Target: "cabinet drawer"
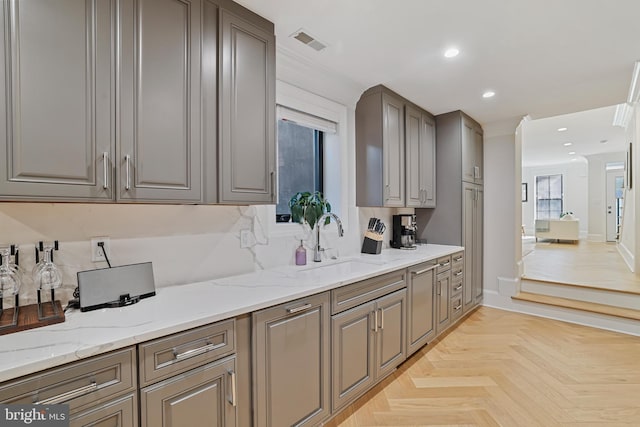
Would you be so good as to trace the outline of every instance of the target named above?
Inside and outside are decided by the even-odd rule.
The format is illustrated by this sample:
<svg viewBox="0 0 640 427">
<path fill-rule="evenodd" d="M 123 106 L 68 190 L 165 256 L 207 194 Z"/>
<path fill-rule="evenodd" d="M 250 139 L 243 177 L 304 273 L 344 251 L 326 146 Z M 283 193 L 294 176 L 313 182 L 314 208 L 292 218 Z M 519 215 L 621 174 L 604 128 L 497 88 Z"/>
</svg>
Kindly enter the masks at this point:
<svg viewBox="0 0 640 427">
<path fill-rule="evenodd" d="M 137 427 L 138 414 L 137 407 L 137 394 L 131 393 L 130 394 L 104 404 L 89 409 L 77 414 L 70 418 L 70 427 L 100 427 L 104 426 L 133 427 Z"/>
<path fill-rule="evenodd" d="M 123 350 L 81 361 L 47 371 L 35 374 L 7 384 L 0 387 L 0 395 L 1 403 L 10 404 L 29 404 L 38 403 L 49 404 L 64 403 L 69 404 L 70 413 L 74 413 L 110 399 L 120 394 L 136 390 L 136 377 L 135 348 L 131 347 Z"/>
<path fill-rule="evenodd" d="M 439 274 L 450 270 L 451 268 L 451 256 L 444 256 L 446 257 L 441 257 L 437 259 L 437 263 L 438 265 L 436 269 L 436 274 Z"/>
<path fill-rule="evenodd" d="M 455 265 L 455 263 L 452 267 L 451 272 L 451 277 L 452 281 L 462 280 L 463 276 L 463 265 Z"/>
<path fill-rule="evenodd" d="M 403 269 L 338 288 L 331 291 L 331 314 L 335 314 L 373 300 L 397 290 L 406 287 L 406 270 Z"/>
<path fill-rule="evenodd" d="M 451 293 L 452 297 L 457 295 L 461 293 L 463 288 L 463 281 L 461 276 L 459 279 L 453 279 L 451 283 Z"/>
<path fill-rule="evenodd" d="M 140 356 L 139 360 L 140 382 L 142 387 L 212 361 L 235 352 L 235 319 L 228 320 L 201 327 L 155 340 L 139 345 Z"/>
<path fill-rule="evenodd" d="M 458 294 L 458 295 L 452 297 L 451 302 L 451 317 L 452 321 L 454 321 L 461 317 L 461 316 L 463 312 L 462 294 Z"/>
<path fill-rule="evenodd" d="M 459 252 L 452 255 L 451 256 L 452 269 L 454 269 L 458 268 L 462 269 L 464 264 L 464 252 Z"/>
</svg>

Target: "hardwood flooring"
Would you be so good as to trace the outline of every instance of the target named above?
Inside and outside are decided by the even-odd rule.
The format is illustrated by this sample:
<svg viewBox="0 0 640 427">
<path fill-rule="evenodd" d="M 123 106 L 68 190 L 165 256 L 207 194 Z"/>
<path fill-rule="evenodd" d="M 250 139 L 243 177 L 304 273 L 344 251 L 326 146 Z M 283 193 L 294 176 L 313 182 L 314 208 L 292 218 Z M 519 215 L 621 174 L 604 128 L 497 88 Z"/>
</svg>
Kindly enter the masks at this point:
<svg viewBox="0 0 640 427">
<path fill-rule="evenodd" d="M 589 287 L 607 289 L 640 294 L 640 276 L 631 272 L 618 252 L 615 243 L 603 243 L 580 240 L 577 244 L 567 243 L 556 243 L 541 241 L 537 242 L 524 240 L 523 245 L 524 276 L 533 279 L 573 284 Z"/>
<path fill-rule="evenodd" d="M 640 426 L 640 338 L 563 322 L 489 308 L 481 307 L 447 335 L 422 349 L 403 364 L 399 369 L 355 403 L 344 410 L 326 425 L 332 427 L 415 426 L 489 426 L 593 427 Z"/>
</svg>

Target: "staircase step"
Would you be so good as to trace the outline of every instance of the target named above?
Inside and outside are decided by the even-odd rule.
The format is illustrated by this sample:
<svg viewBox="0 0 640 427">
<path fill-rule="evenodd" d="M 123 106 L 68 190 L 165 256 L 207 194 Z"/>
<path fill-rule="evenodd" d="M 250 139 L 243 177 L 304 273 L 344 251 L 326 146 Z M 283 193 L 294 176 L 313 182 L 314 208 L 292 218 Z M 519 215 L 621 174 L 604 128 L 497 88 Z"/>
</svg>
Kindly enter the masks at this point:
<svg viewBox="0 0 640 427">
<path fill-rule="evenodd" d="M 511 298 L 515 300 L 525 301 L 554 306 L 590 312 L 612 316 L 640 321 L 640 310 L 626 308 L 622 308 L 608 305 L 553 296 L 524 292 L 520 292 Z"/>
</svg>

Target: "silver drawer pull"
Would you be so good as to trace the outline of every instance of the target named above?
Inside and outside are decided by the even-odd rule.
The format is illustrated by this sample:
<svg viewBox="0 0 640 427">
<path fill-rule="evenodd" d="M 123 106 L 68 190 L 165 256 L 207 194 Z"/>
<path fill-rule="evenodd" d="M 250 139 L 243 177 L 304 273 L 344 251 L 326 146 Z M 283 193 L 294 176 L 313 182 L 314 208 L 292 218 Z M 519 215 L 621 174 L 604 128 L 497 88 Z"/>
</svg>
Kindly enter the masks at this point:
<svg viewBox="0 0 640 427">
<path fill-rule="evenodd" d="M 209 343 L 204 346 L 186 351 L 182 353 L 177 353 L 175 349 L 173 350 L 174 354 L 174 359 L 179 361 L 193 357 L 207 352 L 212 350 L 216 348 L 216 344 Z"/>
<path fill-rule="evenodd" d="M 454 276 L 457 277 L 461 276 L 463 273 L 461 270 L 460 272 L 454 273 Z"/>
<path fill-rule="evenodd" d="M 304 311 L 312 307 L 312 304 L 308 303 L 297 307 L 287 309 L 287 312 L 291 314 L 293 313 L 297 313 L 303 311 Z"/>
<path fill-rule="evenodd" d="M 453 260 L 454 262 L 458 262 L 463 260 L 463 256 L 459 256 L 461 257 L 455 258 Z"/>
<path fill-rule="evenodd" d="M 231 395 L 229 403 L 234 407 L 238 406 L 237 405 L 237 382 L 236 375 L 235 371 L 228 371 L 229 374 L 231 378 Z"/>
<path fill-rule="evenodd" d="M 380 314 L 380 325 L 379 329 L 381 330 L 384 329 L 384 309 L 380 308 L 379 310 Z"/>
<path fill-rule="evenodd" d="M 411 273 L 416 275 L 420 275 L 432 270 L 439 266 L 438 265 L 434 265 L 430 267 L 417 271 L 412 271 Z"/>
<path fill-rule="evenodd" d="M 458 290 L 462 289 L 462 284 L 461 284 L 455 288 L 454 287 L 454 291 L 458 291 Z"/>
<path fill-rule="evenodd" d="M 79 388 L 50 398 L 35 402 L 36 405 L 43 404 L 56 404 L 68 401 L 75 398 L 88 394 L 98 389 L 97 383 L 95 381 L 87 385 Z"/>
<path fill-rule="evenodd" d="M 125 155 L 125 169 L 126 173 L 125 190 L 129 191 L 131 187 L 131 169 L 130 171 L 131 164 L 130 166 L 131 160 L 131 156 L 129 155 Z"/>
<path fill-rule="evenodd" d="M 378 330 L 378 324 L 377 313 L 376 311 L 372 311 L 369 315 L 370 317 L 373 316 L 372 328 L 374 332 L 377 332 Z"/>
<path fill-rule="evenodd" d="M 444 263 L 440 263 L 439 266 L 441 267 L 445 267 L 450 265 L 450 262 L 448 261 Z"/>
<path fill-rule="evenodd" d="M 457 311 L 461 309 L 462 307 L 462 305 L 458 305 L 457 307 L 454 307 L 454 310 Z"/>
</svg>

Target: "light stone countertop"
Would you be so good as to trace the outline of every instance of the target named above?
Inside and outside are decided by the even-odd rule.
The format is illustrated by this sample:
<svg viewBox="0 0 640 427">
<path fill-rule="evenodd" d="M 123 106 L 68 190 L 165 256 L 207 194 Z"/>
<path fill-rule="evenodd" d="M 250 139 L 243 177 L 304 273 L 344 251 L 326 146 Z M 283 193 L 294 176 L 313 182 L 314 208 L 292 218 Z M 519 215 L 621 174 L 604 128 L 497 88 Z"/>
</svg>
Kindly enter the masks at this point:
<svg viewBox="0 0 640 427">
<path fill-rule="evenodd" d="M 463 250 L 462 246 L 418 245 L 416 250 L 387 249 L 377 256 L 364 254 L 300 266 L 286 266 L 218 279 L 157 289 L 157 294 L 130 306 L 119 308 L 107 308 L 83 313 L 78 310 L 67 311 L 65 322 L 21 332 L 0 336 L 0 382 L 8 380 L 67 363 L 233 317 L 335 288 Z"/>
</svg>

